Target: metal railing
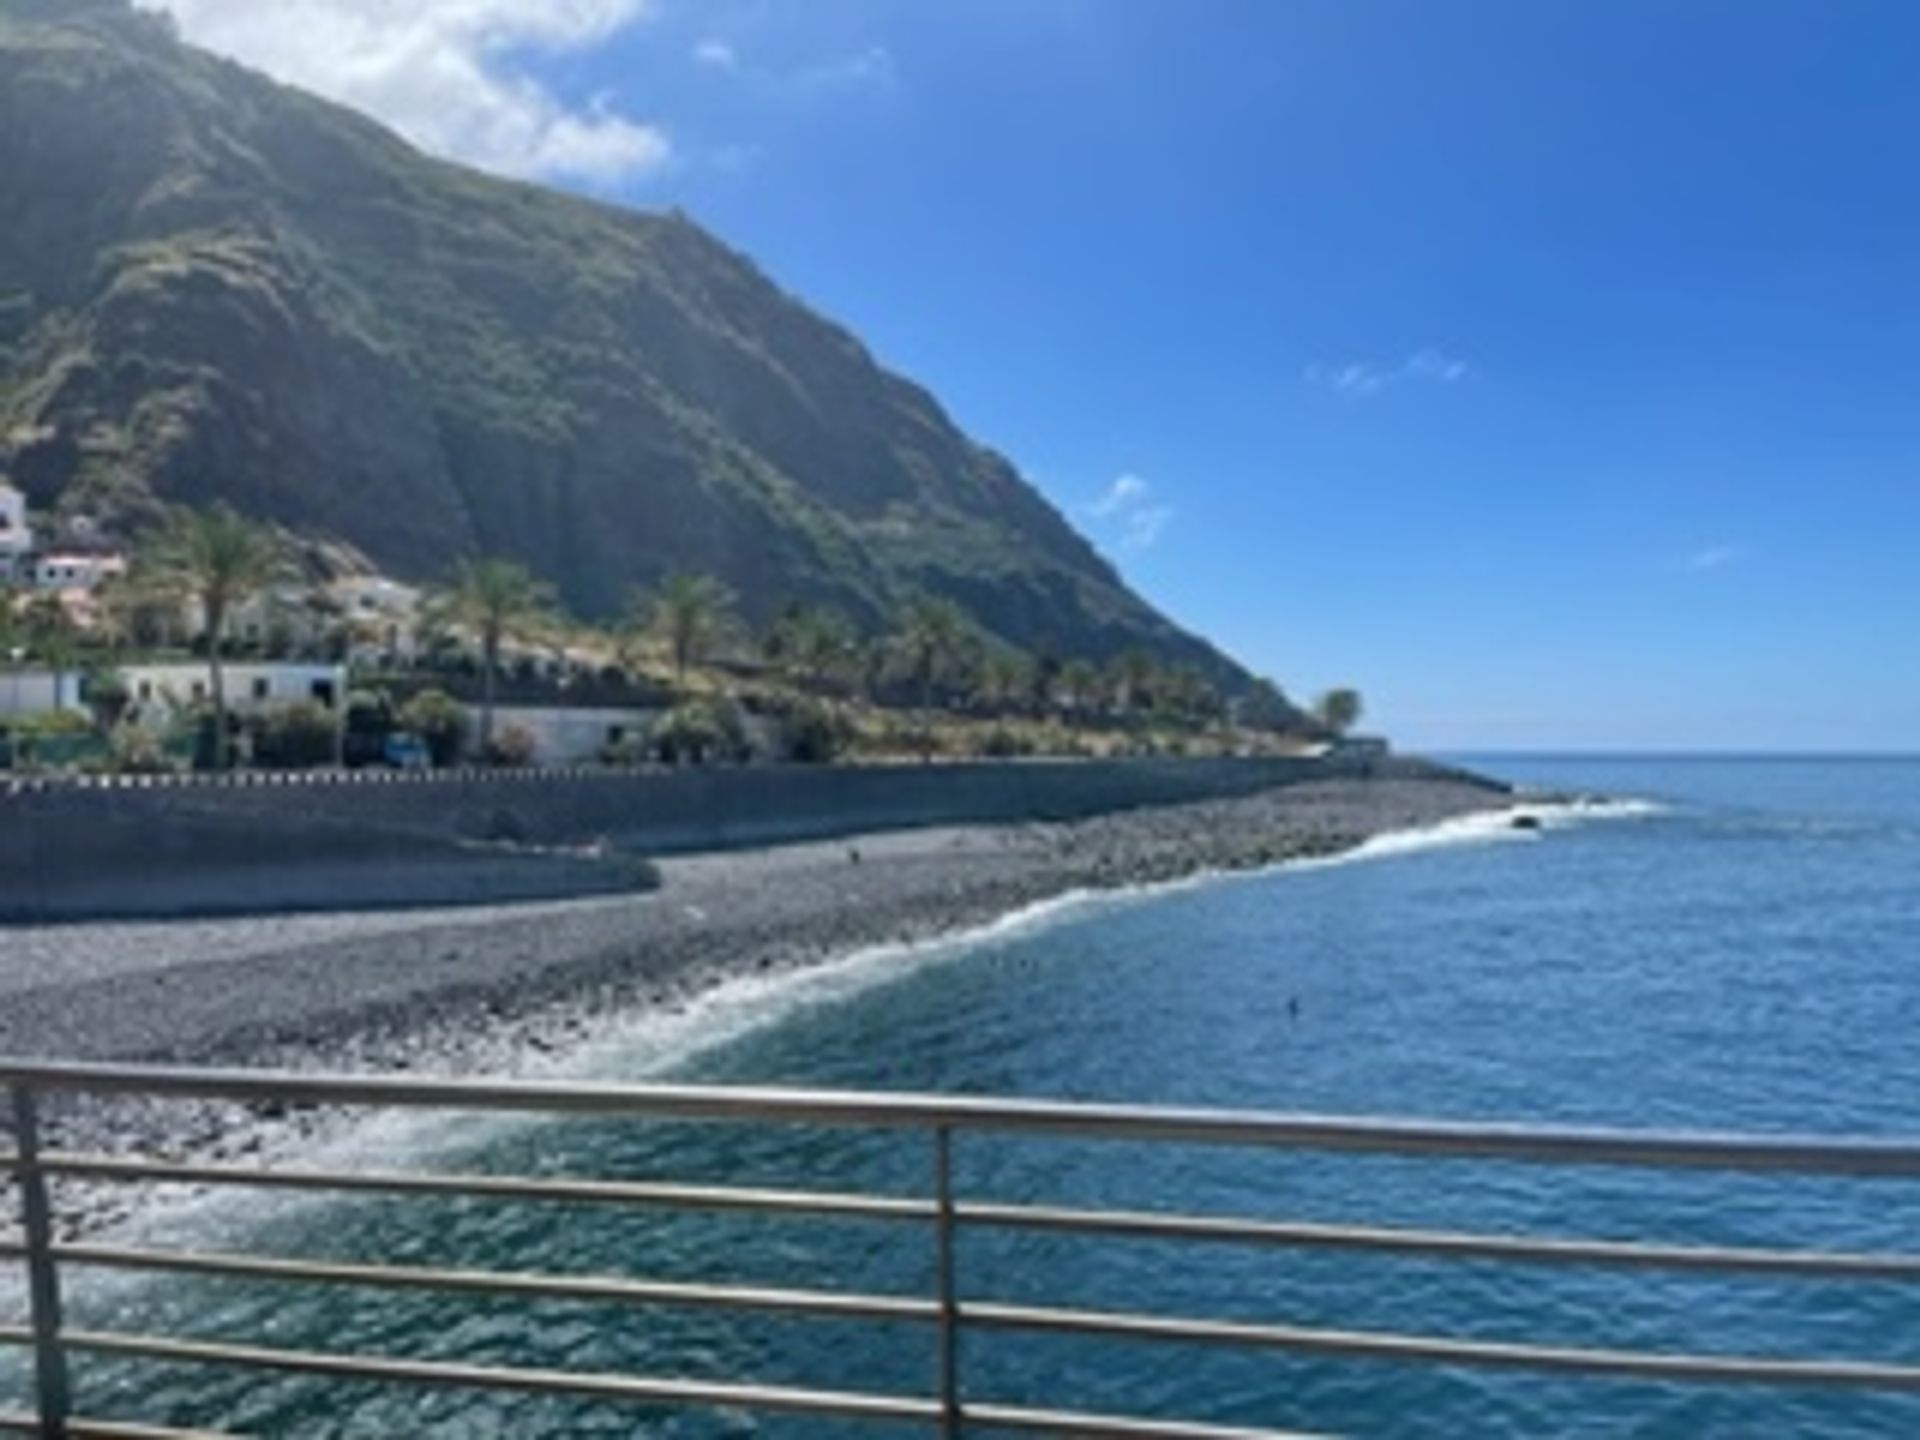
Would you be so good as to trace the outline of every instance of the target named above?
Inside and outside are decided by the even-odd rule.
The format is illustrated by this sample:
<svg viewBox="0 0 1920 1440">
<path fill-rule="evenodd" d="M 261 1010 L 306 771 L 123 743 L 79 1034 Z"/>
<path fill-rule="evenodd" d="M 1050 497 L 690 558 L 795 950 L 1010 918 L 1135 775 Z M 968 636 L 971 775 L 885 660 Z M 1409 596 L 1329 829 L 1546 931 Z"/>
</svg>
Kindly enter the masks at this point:
<svg viewBox="0 0 1920 1440">
<path fill-rule="evenodd" d="M 0 1415 L 0 1430 L 51 1437 L 175 1437 L 210 1433 L 75 1417 L 66 1362 L 77 1353 L 443 1387 L 913 1423 L 946 1438 L 973 1430 L 1185 1440 L 1276 1440 L 1281 1431 L 1024 1407 L 975 1398 L 962 1381 L 961 1334 L 1004 1331 L 1211 1345 L 1352 1359 L 1526 1369 L 1674 1382 L 1814 1386 L 1920 1393 L 1920 1366 L 1864 1361 L 1653 1353 L 1011 1304 L 963 1295 L 954 1243 L 960 1230 L 987 1229 L 1566 1265 L 1857 1280 L 1920 1281 L 1920 1255 L 1690 1246 L 1355 1226 L 990 1202 L 956 1194 L 952 1142 L 962 1134 L 1255 1147 L 1362 1154 L 1877 1178 L 1920 1178 L 1920 1142 L 1625 1132 L 838 1092 L 669 1085 L 567 1085 L 0 1062 L 0 1084 L 10 1091 L 15 1148 L 0 1164 L 16 1180 L 22 1225 L 17 1239 L 0 1241 L 0 1258 L 24 1266 L 31 1323 L 0 1330 L 0 1343 L 31 1350 L 37 1413 Z M 419 1268 L 136 1247 L 56 1238 L 54 1179 L 228 1187 L 862 1219 L 930 1227 L 935 1293 L 927 1297 L 713 1285 L 609 1277 Z M 61 1316 L 61 1274 L 75 1267 L 525 1298 L 731 1309 L 931 1327 L 937 1383 L 932 1395 L 911 1395 L 411 1360 L 73 1328 Z M 572 1178 L 261 1167 L 56 1151 L 43 1144 L 42 1099 L 74 1095 L 852 1127 L 912 1133 L 930 1146 L 934 1191 L 929 1197 Z"/>
</svg>

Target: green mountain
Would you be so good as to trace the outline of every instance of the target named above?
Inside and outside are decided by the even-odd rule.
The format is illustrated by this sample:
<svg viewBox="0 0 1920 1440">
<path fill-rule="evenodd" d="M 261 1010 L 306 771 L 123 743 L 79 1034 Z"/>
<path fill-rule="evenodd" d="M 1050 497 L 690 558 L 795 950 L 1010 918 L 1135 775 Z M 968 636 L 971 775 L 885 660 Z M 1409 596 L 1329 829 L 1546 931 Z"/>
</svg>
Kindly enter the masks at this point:
<svg viewBox="0 0 1920 1440">
<path fill-rule="evenodd" d="M 136 524 L 163 503 L 224 501 L 314 538 L 346 542 L 395 575 L 433 579 L 460 553 L 511 554 L 552 580 L 577 613 L 607 616 L 633 586 L 675 569 L 707 570 L 731 583 L 756 618 L 794 599 L 832 604 L 873 629 L 921 590 L 953 598 L 985 628 L 1026 649 L 1101 658 L 1138 644 L 1235 687 L 1246 678 L 1229 660 L 1153 611 L 1003 458 L 965 437 L 924 390 L 879 366 L 854 336 L 817 315 L 683 215 L 641 213 L 498 179 L 428 158 L 367 119 L 177 42 L 166 23 L 115 0 L 0 0 L 0 467 L 39 504 Z"/>
</svg>

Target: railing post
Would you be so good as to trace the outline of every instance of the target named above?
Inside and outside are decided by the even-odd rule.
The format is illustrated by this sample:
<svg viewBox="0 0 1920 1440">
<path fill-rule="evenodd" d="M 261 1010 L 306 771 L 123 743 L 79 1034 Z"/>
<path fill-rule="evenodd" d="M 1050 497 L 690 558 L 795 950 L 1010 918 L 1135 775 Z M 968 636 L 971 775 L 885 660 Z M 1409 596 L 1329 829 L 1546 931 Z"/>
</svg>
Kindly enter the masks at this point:
<svg viewBox="0 0 1920 1440">
<path fill-rule="evenodd" d="M 14 1081 L 11 1090 L 26 1259 L 40 1433 L 44 1440 L 66 1440 L 71 1409 L 69 1380 L 61 1338 L 62 1320 L 59 1281 L 53 1254 L 53 1227 L 46 1174 L 40 1163 L 39 1115 L 35 1095 L 25 1083 Z"/>
<path fill-rule="evenodd" d="M 959 1315 L 956 1289 L 955 1238 L 955 1217 L 952 1175 L 952 1128 L 945 1123 L 935 1126 L 934 1172 L 936 1199 L 936 1282 L 938 1311 L 938 1378 L 941 1413 L 939 1432 L 943 1440 L 957 1440 L 961 1432 L 961 1410 L 959 1376 Z"/>
</svg>

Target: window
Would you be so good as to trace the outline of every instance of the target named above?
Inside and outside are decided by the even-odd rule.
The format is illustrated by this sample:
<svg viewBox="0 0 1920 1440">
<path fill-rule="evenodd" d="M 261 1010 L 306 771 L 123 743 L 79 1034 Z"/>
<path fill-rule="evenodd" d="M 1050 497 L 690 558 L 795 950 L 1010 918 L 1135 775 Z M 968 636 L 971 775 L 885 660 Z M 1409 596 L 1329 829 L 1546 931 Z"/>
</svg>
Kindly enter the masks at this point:
<svg viewBox="0 0 1920 1440">
<path fill-rule="evenodd" d="M 257 677 L 253 679 L 251 688 L 252 698 L 258 701 L 263 701 L 269 698 L 271 691 L 271 685 L 269 679 L 265 677 Z"/>
</svg>

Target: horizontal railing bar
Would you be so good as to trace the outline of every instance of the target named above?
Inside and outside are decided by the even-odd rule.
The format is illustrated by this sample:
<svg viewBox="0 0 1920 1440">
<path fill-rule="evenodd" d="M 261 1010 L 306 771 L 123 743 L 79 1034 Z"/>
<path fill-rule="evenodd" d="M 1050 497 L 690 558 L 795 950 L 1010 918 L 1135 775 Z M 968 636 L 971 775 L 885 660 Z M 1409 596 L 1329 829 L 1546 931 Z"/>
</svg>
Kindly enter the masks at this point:
<svg viewBox="0 0 1920 1440">
<path fill-rule="evenodd" d="M 68 1440 L 236 1440 L 229 1432 L 200 1429 L 182 1429 L 132 1422 L 71 1417 L 67 1420 L 64 1433 Z M 41 1433 L 38 1424 L 30 1419 L 23 1429 L 26 1434 L 37 1435 Z"/>
<path fill-rule="evenodd" d="M 1467 1366 L 1540 1369 L 1651 1379 L 1920 1391 L 1920 1367 L 1875 1362 L 1794 1360 L 1757 1357 L 1665 1354 L 1551 1346 L 1365 1331 L 1353 1331 L 1225 1321 L 1163 1319 L 1126 1313 L 1078 1311 L 975 1302 L 959 1306 L 964 1323 L 1002 1328 L 1153 1341 L 1196 1343 L 1285 1350 L 1346 1358 L 1431 1362 Z"/>
<path fill-rule="evenodd" d="M 931 1421 L 940 1417 L 936 1403 L 908 1396 L 487 1366 L 476 1364 L 349 1355 L 71 1329 L 62 1333 L 62 1344 L 69 1349 L 171 1363 L 224 1365 L 344 1378 L 660 1404 L 712 1406 L 876 1420 Z"/>
<path fill-rule="evenodd" d="M 32 1342 L 32 1335 L 30 1330 L 24 1327 L 0 1326 L 0 1345 L 11 1346 L 30 1346 Z"/>
<path fill-rule="evenodd" d="M 404 1076 L 355 1077 L 0 1060 L 0 1082 L 53 1091 L 333 1105 L 458 1109 L 905 1128 L 947 1127 L 1104 1140 L 1150 1140 L 1480 1159 L 1874 1176 L 1920 1176 L 1920 1140 L 1834 1140 L 1822 1137 L 1670 1133 L 1167 1108 L 792 1089 L 669 1085 L 571 1085 L 530 1081 L 503 1083 Z"/>
<path fill-rule="evenodd" d="M 42 1156 L 41 1167 L 50 1174 L 121 1181 L 255 1187 L 301 1191 L 366 1192 L 523 1201 L 657 1206 L 674 1208 L 806 1214 L 828 1217 L 897 1220 L 932 1220 L 933 1202 L 901 1197 L 657 1183 L 372 1171 L 348 1172 L 293 1169 L 266 1170 L 246 1167 L 156 1161 L 100 1155 L 49 1152 Z"/>
<path fill-rule="evenodd" d="M 1072 1436 L 1101 1435 L 1123 1440 L 1332 1440 L 1322 1434 L 1132 1418 L 978 1403 L 962 1406 L 962 1419 L 970 1424 L 1026 1433 Z M 69 1423 L 69 1434 L 76 1440 L 96 1437 L 100 1440 L 232 1440 L 222 1432 L 171 1429 L 106 1422 L 76 1420 Z M 34 1417 L 0 1412 L 0 1430 L 37 1436 L 40 1427 Z"/>
<path fill-rule="evenodd" d="M 53 1258 L 64 1264 L 244 1278 L 459 1293 L 480 1293 L 616 1303 L 755 1309 L 859 1319 L 930 1321 L 938 1317 L 932 1300 L 841 1292 L 719 1286 L 606 1277 L 420 1268 L 195 1252 L 173 1252 L 88 1244 L 55 1245 Z"/>
<path fill-rule="evenodd" d="M 70 1440 L 235 1440 L 229 1433 L 197 1429 L 187 1430 L 126 1422 L 71 1417 L 65 1423 L 64 1435 Z M 37 1417 L 17 1412 L 0 1411 L 0 1433 L 22 1434 L 36 1437 L 42 1435 L 43 1429 Z"/>
<path fill-rule="evenodd" d="M 229 1433 L 199 1429 L 187 1430 L 130 1422 L 70 1417 L 65 1423 L 65 1440 L 236 1440 Z M 37 1437 L 44 1433 L 38 1417 L 20 1412 L 0 1411 L 0 1433 L 21 1434 Z"/>
<path fill-rule="evenodd" d="M 1548 1237 L 1528 1237 L 1133 1212 L 1097 1211 L 975 1203 L 958 1204 L 955 1216 L 963 1223 L 988 1227 L 1143 1239 L 1188 1240 L 1294 1248 L 1313 1248 L 1519 1263 L 1566 1264 L 1858 1280 L 1908 1281 L 1920 1279 L 1920 1255 L 1855 1252 L 1785 1251 L 1731 1247 L 1680 1246 Z M 0 1238 L 0 1261 L 22 1260 L 27 1252 L 17 1239 Z M 887 1210 L 887 1218 L 918 1218 L 930 1208 L 917 1202 L 903 1202 L 908 1210 Z M 61 1255 L 84 1263 L 121 1263 L 104 1259 L 91 1262 L 70 1246 Z M 692 1203 L 660 1196 L 648 1190 L 651 1203 Z M 573 1198 L 541 1192 L 538 1199 Z M 243 1257 L 219 1257 L 228 1266 Z M 766 1191 L 753 1196 L 768 1201 Z"/>
<path fill-rule="evenodd" d="M 1032 1409 L 1002 1405 L 971 1403 L 962 1406 L 962 1419 L 968 1424 L 1035 1434 L 1117 1437 L 1121 1440 L 1334 1440 L 1325 1434 L 1130 1418 L 1082 1413 Z"/>
<path fill-rule="evenodd" d="M 1193 1240 L 1300 1248 L 1326 1248 L 1531 1263 L 1578 1264 L 1857 1279 L 1920 1280 L 1920 1256 L 1890 1253 L 1794 1251 L 1498 1235 L 1135 1212 L 1099 1211 L 977 1203 L 956 1205 L 956 1217 L 961 1223 L 1003 1228 L 1148 1239 Z"/>
</svg>

